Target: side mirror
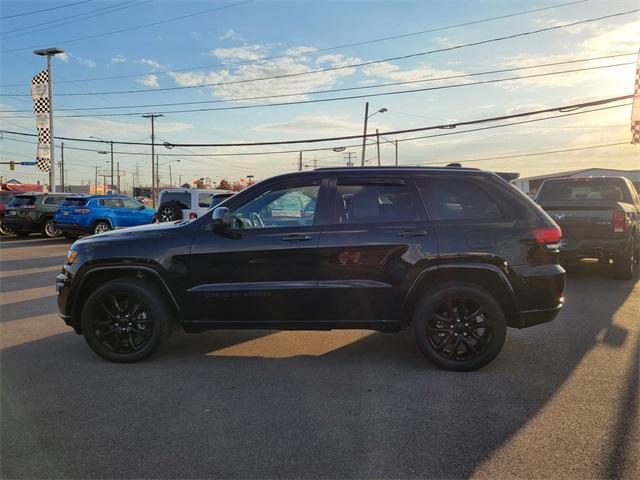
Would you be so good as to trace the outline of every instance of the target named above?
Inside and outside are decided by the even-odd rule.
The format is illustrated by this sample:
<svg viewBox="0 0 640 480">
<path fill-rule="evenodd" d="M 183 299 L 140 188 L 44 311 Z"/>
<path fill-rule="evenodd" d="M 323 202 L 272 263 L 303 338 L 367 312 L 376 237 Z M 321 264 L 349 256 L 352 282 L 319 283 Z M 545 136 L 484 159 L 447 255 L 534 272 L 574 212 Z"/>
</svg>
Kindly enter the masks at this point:
<svg viewBox="0 0 640 480">
<path fill-rule="evenodd" d="M 228 207 L 218 207 L 213 210 L 212 215 L 212 220 L 214 228 L 219 229 L 223 229 L 231 226 L 231 214 Z"/>
</svg>

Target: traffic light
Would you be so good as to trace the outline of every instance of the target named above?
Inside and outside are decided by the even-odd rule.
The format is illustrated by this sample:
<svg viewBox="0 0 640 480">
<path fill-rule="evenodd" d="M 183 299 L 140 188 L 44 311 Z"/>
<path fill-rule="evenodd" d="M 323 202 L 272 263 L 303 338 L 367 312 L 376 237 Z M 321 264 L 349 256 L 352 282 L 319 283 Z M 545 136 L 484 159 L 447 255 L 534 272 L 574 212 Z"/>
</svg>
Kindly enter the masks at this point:
<svg viewBox="0 0 640 480">
<path fill-rule="evenodd" d="M 10 166 L 10 170 L 13 171 L 15 170 L 15 161 L 11 161 L 9 162 Z"/>
</svg>

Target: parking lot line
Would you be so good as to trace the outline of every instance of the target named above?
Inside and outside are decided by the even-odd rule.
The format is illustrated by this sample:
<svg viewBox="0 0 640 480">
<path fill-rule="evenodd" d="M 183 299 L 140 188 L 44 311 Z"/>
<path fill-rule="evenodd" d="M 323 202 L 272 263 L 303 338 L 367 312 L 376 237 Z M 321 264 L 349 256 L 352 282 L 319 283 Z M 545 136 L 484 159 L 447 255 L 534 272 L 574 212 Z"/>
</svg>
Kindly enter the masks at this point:
<svg viewBox="0 0 640 480">
<path fill-rule="evenodd" d="M 50 296 L 56 293 L 54 284 L 49 286 L 42 287 L 20 290 L 21 291 L 1 292 L 0 295 L 0 305 L 2 306 L 10 304 L 14 302 L 19 302 L 38 299 L 39 298 Z"/>
<path fill-rule="evenodd" d="M 12 270 L 0 271 L 0 279 L 13 277 L 15 276 L 31 274 L 51 272 L 52 271 L 57 271 L 62 268 L 58 265 L 53 265 L 55 266 L 39 267 L 24 269 L 20 269 Z"/>
<path fill-rule="evenodd" d="M 72 332 L 56 314 L 46 314 L 24 319 L 8 321 L 0 324 L 0 349 L 10 348 L 28 342 L 32 342 L 63 333 Z"/>
</svg>

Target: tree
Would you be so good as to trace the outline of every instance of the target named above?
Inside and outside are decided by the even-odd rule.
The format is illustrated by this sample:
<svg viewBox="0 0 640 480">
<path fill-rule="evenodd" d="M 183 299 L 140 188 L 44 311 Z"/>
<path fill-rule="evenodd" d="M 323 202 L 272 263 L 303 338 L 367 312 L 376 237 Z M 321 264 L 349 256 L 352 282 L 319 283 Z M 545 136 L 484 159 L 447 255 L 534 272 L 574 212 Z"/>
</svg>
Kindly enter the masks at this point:
<svg viewBox="0 0 640 480">
<path fill-rule="evenodd" d="M 219 183 L 217 187 L 219 189 L 227 190 L 231 190 L 232 189 L 231 185 L 228 180 L 224 179 L 222 179 Z"/>
<path fill-rule="evenodd" d="M 194 183 L 198 189 L 203 189 L 205 188 L 204 179 L 202 178 L 195 180 Z"/>
<path fill-rule="evenodd" d="M 189 183 L 183 183 L 185 184 L 181 185 L 181 188 L 188 189 L 192 188 L 191 187 Z"/>
<path fill-rule="evenodd" d="M 241 191 L 244 187 L 244 184 L 243 184 L 239 182 L 235 182 L 231 185 L 230 189 L 235 192 Z"/>
</svg>

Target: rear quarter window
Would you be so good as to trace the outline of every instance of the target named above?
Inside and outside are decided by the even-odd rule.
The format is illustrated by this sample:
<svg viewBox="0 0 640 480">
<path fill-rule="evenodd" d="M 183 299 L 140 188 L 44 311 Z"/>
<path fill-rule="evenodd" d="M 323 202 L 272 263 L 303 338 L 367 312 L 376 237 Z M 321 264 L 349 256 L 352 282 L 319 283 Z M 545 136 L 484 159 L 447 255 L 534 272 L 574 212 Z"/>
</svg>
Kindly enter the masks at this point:
<svg viewBox="0 0 640 480">
<path fill-rule="evenodd" d="M 65 197 L 48 197 L 43 200 L 43 204 L 48 205 L 60 205 L 65 201 Z"/>
<path fill-rule="evenodd" d="M 426 208 L 429 217 L 433 220 L 499 220 L 505 218 L 505 214 L 490 194 L 480 187 L 475 181 L 463 179 L 444 179 L 423 177 L 416 179 L 416 184 Z"/>
<path fill-rule="evenodd" d="M 84 206 L 88 203 L 88 199 L 83 199 L 81 198 L 77 199 L 73 198 L 75 199 L 65 199 L 62 204 L 62 206 L 70 206 L 77 207 Z"/>
<path fill-rule="evenodd" d="M 168 202 L 177 202 L 181 209 L 191 209 L 191 194 L 187 191 L 182 192 L 165 192 L 161 195 L 160 204 Z"/>
<path fill-rule="evenodd" d="M 199 193 L 198 196 L 198 206 L 201 208 L 209 208 L 211 205 L 212 199 L 214 194 L 212 193 Z"/>
</svg>

